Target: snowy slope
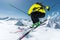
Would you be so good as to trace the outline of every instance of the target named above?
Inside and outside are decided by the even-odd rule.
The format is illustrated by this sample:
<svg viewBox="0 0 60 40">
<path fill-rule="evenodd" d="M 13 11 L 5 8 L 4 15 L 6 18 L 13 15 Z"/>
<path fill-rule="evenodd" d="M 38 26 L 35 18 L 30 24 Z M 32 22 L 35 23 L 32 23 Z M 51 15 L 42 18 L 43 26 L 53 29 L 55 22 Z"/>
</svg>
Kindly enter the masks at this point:
<svg viewBox="0 0 60 40">
<path fill-rule="evenodd" d="M 60 40 L 60 29 L 59 28 L 60 28 L 60 16 L 59 16 L 59 13 L 55 14 L 53 16 L 48 16 L 48 20 L 45 22 L 47 24 L 40 26 L 38 28 L 33 31 L 29 33 L 29 35 L 28 35 L 21 40 Z M 14 20 L 11 20 L 11 18 L 9 18 L 4 20 L 0 20 L 0 40 L 16 40 L 20 37 L 26 32 L 26 30 L 23 31 L 22 32 L 18 32 L 18 33 L 13 33 L 19 30 L 18 27 L 25 28 L 27 29 L 29 27 L 32 25 L 32 21 L 28 21 L 23 19 L 23 20 L 15 20 L 15 19 Z M 14 24 L 19 24 L 19 26 Z M 22 24 L 24 24 L 24 26 L 22 26 Z M 28 38 L 27 37 L 28 36 Z M 29 37 L 29 36 L 31 36 Z M 10 19 L 10 20 L 9 20 Z M 21 26 L 20 26 L 21 25 Z"/>
<path fill-rule="evenodd" d="M 0 20 L 0 40 L 16 40 L 20 37 L 21 33 L 17 34 L 19 33 L 13 33 L 19 30 L 18 27 L 21 27 L 23 26 L 20 26 L 22 24 L 20 23 L 22 22 L 18 23 L 19 21 L 20 20 L 16 20 L 12 18 L 14 20 L 11 20 L 11 18 L 7 18 L 9 19 L 5 18 L 7 19 L 3 18 L 5 19 L 1 18 L 2 19 L 4 20 Z M 16 26 L 17 23 L 20 24 L 19 26 L 17 24 Z M 24 25 L 23 28 L 24 27 L 25 27 Z M 22 19 L 22 21 L 23 21 L 23 20 Z M 26 23 L 25 22 L 25 24 L 26 24 Z"/>
<path fill-rule="evenodd" d="M 2 20 L 0 20 L 0 40 L 14 40 L 17 39 L 18 36 L 18 34 L 10 34 L 10 31 L 16 31 L 17 29 L 16 29 L 17 27 L 15 25 L 11 25 L 11 21 L 9 21 L 7 22 L 7 21 L 2 21 Z M 8 23 L 8 22 L 10 22 Z M 8 23 L 8 24 L 7 24 Z M 9 23 L 10 23 L 10 24 Z M 13 24 L 13 23 L 12 24 Z"/>
</svg>

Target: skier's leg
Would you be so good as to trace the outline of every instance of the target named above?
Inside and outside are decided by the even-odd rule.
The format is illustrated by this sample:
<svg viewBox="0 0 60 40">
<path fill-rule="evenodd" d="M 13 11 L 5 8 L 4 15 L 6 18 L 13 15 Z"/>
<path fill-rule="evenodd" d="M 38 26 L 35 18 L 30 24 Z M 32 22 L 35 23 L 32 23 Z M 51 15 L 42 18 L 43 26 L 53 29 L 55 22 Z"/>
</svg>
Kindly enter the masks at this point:
<svg viewBox="0 0 60 40">
<path fill-rule="evenodd" d="M 33 12 L 31 15 L 31 18 L 33 22 L 32 28 L 33 26 L 33 28 L 39 26 L 40 24 L 39 19 L 37 15 L 37 12 Z"/>
<path fill-rule="evenodd" d="M 44 18 L 45 17 L 45 13 L 38 12 L 37 16 L 40 18 Z"/>
<path fill-rule="evenodd" d="M 44 18 L 45 17 L 45 13 L 37 12 L 38 14 L 37 13 L 38 18 Z M 42 23 L 41 20 L 40 23 Z"/>
<path fill-rule="evenodd" d="M 32 13 L 31 14 L 31 19 L 33 23 L 34 24 L 39 21 L 37 15 L 36 14 L 38 13 L 34 12 Z"/>
</svg>

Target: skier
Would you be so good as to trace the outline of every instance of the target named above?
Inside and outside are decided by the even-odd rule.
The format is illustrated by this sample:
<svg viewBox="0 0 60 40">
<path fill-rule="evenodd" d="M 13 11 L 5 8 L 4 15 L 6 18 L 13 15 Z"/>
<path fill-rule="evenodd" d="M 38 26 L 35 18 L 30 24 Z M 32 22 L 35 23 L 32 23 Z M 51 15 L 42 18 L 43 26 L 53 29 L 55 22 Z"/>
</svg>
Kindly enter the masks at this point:
<svg viewBox="0 0 60 40">
<path fill-rule="evenodd" d="M 41 18 L 45 17 L 46 11 L 47 9 L 49 12 L 50 8 L 49 6 L 45 6 L 38 2 L 34 4 L 33 4 L 28 11 L 28 15 L 32 16 L 31 17 L 31 21 L 32 19 L 33 24 L 31 28 L 38 27 L 41 23 L 39 20 L 39 18 Z"/>
</svg>

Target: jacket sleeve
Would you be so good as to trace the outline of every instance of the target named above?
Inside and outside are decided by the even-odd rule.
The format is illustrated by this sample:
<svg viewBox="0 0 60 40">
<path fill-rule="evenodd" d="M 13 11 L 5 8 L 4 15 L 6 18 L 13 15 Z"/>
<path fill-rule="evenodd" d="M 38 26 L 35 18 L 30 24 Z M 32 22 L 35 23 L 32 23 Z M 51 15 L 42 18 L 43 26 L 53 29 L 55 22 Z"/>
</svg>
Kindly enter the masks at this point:
<svg viewBox="0 0 60 40">
<path fill-rule="evenodd" d="M 32 10 L 36 7 L 34 5 L 36 4 L 33 4 L 28 11 L 28 15 L 29 15 L 34 11 Z"/>
</svg>

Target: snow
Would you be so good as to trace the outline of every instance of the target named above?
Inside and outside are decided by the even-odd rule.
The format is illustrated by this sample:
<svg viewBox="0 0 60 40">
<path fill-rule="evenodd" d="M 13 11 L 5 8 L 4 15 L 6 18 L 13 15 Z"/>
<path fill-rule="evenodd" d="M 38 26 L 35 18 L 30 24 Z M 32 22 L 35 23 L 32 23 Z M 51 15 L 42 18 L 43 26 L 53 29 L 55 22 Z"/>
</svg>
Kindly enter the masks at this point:
<svg viewBox="0 0 60 40">
<path fill-rule="evenodd" d="M 16 38 L 14 37 L 18 37 L 17 34 L 10 34 L 10 31 L 13 31 L 11 30 L 15 31 L 16 30 L 14 25 L 10 25 L 4 24 L 0 24 L 0 40 L 15 40 Z M 14 28 L 13 29 L 13 27 L 14 27 Z"/>
<path fill-rule="evenodd" d="M 54 19 L 53 21 L 52 19 L 57 17 L 57 15 L 54 16 L 56 17 L 52 16 L 54 17 L 48 16 L 47 20 L 48 19 L 45 23 L 47 24 L 43 25 L 42 25 L 37 28 L 29 33 L 29 35 L 26 35 L 29 36 L 30 34 L 31 37 L 26 38 L 28 37 L 25 37 L 21 40 L 60 40 L 60 29 L 56 29 L 54 28 L 58 26 L 56 26 L 57 24 L 60 25 L 59 22 L 60 24 L 60 22 L 56 21 L 56 23 Z M 32 24 L 31 20 L 30 22 L 26 20 L 21 20 L 21 21 L 24 25 L 25 26 L 20 26 L 14 25 L 20 20 L 7 20 L 9 21 L 5 20 L 0 20 L 0 40 L 16 40 L 23 35 L 26 31 L 25 29 L 23 32 L 13 33 L 19 30 L 18 27 L 25 28 L 26 30 L 29 26 L 33 25 Z M 51 27 L 48 27 L 48 23 L 50 26 Z M 60 18 L 58 18 L 58 19 L 59 19 Z M 51 21 L 51 22 L 50 23 L 50 21 Z"/>
</svg>

